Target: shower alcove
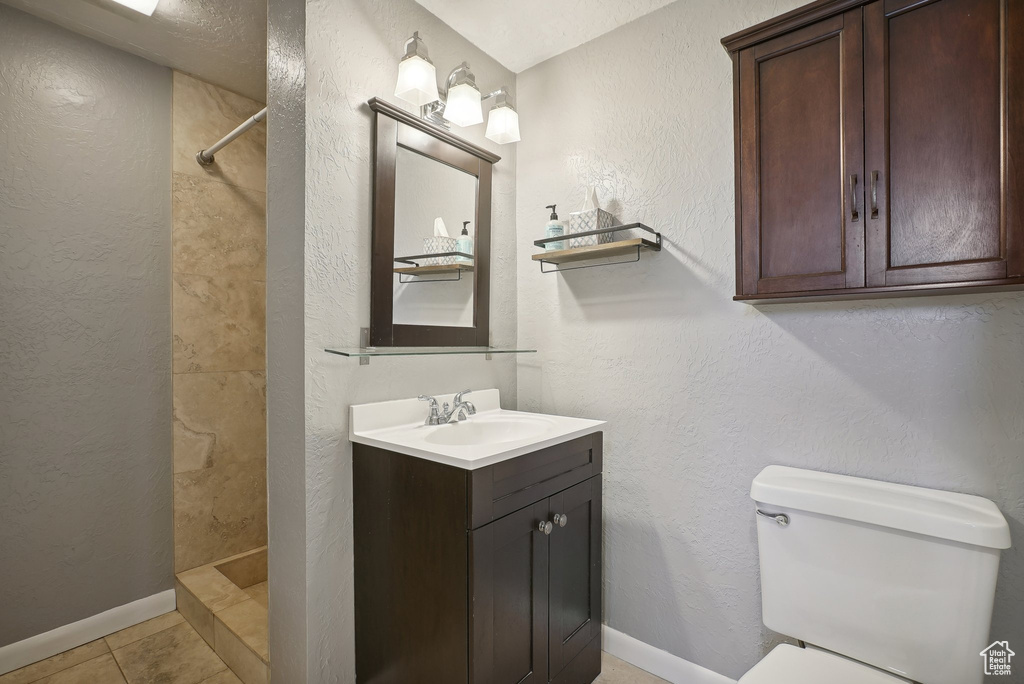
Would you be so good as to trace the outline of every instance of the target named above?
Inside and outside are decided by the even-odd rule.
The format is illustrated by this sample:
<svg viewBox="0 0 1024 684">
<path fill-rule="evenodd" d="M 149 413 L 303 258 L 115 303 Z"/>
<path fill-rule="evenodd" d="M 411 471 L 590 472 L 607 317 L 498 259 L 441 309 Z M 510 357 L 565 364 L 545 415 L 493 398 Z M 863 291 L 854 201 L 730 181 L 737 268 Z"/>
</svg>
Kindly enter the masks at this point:
<svg viewBox="0 0 1024 684">
<path fill-rule="evenodd" d="M 175 588 L 178 610 L 245 684 L 266 684 L 269 679 L 269 653 L 267 643 L 267 550 L 265 321 L 266 217 L 266 123 L 257 125 L 215 155 L 215 164 L 199 165 L 195 155 L 260 110 L 265 105 L 176 71 L 173 77 L 172 273 L 174 521 Z"/>
</svg>

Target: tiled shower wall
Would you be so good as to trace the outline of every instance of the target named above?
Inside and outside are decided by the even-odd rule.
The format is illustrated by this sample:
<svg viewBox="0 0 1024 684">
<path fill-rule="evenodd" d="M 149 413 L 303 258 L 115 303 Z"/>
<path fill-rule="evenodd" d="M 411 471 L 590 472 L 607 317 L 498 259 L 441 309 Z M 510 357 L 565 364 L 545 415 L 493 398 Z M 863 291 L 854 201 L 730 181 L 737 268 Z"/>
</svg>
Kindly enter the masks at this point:
<svg viewBox="0 0 1024 684">
<path fill-rule="evenodd" d="M 194 156 L 261 109 L 264 105 L 175 71 L 173 78 L 172 272 L 174 525 L 175 572 L 180 572 L 267 544 L 265 331 L 266 253 L 266 128 L 263 122 L 216 154 L 216 164 L 202 168 Z"/>
</svg>

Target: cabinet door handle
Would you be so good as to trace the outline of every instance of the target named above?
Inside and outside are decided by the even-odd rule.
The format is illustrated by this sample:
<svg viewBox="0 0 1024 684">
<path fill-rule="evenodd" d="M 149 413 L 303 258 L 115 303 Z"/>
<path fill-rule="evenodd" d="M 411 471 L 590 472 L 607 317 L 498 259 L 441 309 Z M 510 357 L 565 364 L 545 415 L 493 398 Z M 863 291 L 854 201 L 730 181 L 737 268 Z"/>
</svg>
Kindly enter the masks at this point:
<svg viewBox="0 0 1024 684">
<path fill-rule="evenodd" d="M 878 219 L 877 187 L 878 186 L 879 172 L 876 170 L 871 172 L 871 183 L 870 196 L 871 200 L 870 215 L 871 219 Z"/>
<path fill-rule="evenodd" d="M 857 209 L 857 197 L 856 195 L 858 182 L 858 178 L 857 174 L 851 174 L 850 179 L 851 214 L 851 218 L 852 222 L 859 222 L 859 213 Z"/>
<path fill-rule="evenodd" d="M 546 535 L 550 535 L 553 529 L 553 524 L 549 521 L 541 521 L 538 525 L 538 530 Z"/>
<path fill-rule="evenodd" d="M 560 527 L 565 527 L 568 521 L 567 515 L 563 514 L 555 514 L 552 519 L 554 523 Z"/>
</svg>

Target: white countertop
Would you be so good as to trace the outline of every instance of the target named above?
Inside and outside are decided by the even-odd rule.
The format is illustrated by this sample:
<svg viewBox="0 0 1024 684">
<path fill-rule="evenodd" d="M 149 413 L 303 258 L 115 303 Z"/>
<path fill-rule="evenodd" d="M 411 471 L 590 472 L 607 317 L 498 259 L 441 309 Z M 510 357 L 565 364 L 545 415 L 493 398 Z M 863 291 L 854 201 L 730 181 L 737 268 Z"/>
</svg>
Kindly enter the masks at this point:
<svg viewBox="0 0 1024 684">
<path fill-rule="evenodd" d="M 428 404 L 415 398 L 350 406 L 350 437 L 351 441 L 469 470 L 473 470 L 599 431 L 606 421 L 506 410 L 500 409 L 498 389 L 474 391 L 463 398 L 475 404 L 477 413 L 464 421 L 435 426 L 423 425 L 428 413 Z M 454 394 L 436 396 L 439 403 L 452 403 Z"/>
</svg>

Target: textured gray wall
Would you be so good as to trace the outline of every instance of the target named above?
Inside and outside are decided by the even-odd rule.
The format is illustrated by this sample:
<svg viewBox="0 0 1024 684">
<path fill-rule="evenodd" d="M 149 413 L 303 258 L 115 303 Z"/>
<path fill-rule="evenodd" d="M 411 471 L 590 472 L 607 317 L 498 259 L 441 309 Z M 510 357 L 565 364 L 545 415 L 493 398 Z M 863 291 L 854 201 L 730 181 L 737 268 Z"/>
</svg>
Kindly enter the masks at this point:
<svg viewBox="0 0 1024 684">
<path fill-rule="evenodd" d="M 492 361 L 470 356 L 375 359 L 367 367 L 354 360 L 326 354 L 322 348 L 332 344 L 358 346 L 359 328 L 369 325 L 372 181 L 372 116 L 365 102 L 374 95 L 393 99 L 397 67 L 405 41 L 418 29 L 441 76 L 464 59 L 469 60 L 482 90 L 514 85 L 513 75 L 411 0 L 312 0 L 306 4 L 306 113 L 305 338 L 306 522 L 308 682 L 354 682 L 352 603 L 351 445 L 348 439 L 348 408 L 351 404 L 474 388 L 498 387 L 505 407 L 515 407 L 515 360 L 496 356 Z M 494 169 L 492 201 L 491 328 L 495 344 L 516 343 L 515 145 L 499 146 L 483 138 L 483 125 L 454 132 L 503 156 Z"/>
<path fill-rule="evenodd" d="M 171 71 L 0 5 L 0 352 L 0 645 L 5 645 L 172 587 L 171 493 L 170 166 Z"/>
<path fill-rule="evenodd" d="M 267 239 L 267 473 L 268 505 L 269 636 L 272 676 L 274 682 L 307 682 L 306 513 L 304 305 L 305 173 L 305 2 L 292 0 L 268 0 Z"/>
<path fill-rule="evenodd" d="M 518 75 L 523 142 L 518 145 L 519 343 L 542 351 L 518 361 L 519 408 L 605 419 L 605 619 L 610 627 L 733 678 L 751 667 L 777 637 L 761 626 L 757 549 L 749 482 L 765 464 L 778 463 L 971 493 L 994 499 L 1009 520 L 1016 547 L 1004 554 L 992 636 L 1024 643 L 1024 293 L 754 307 L 734 302 L 734 227 L 731 62 L 719 44 L 720 37 L 800 5 L 802 0 L 683 0 Z M 666 249 L 637 263 L 542 276 L 528 258 L 544 228 L 546 203 L 574 210 L 591 183 L 622 221 L 642 221 L 664 233 Z"/>
</svg>

